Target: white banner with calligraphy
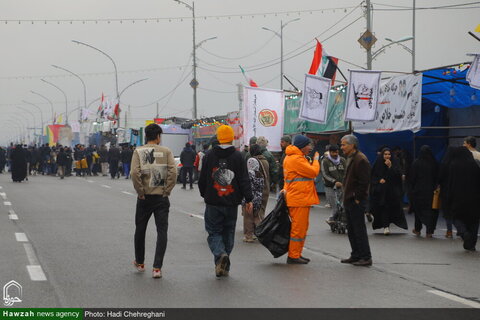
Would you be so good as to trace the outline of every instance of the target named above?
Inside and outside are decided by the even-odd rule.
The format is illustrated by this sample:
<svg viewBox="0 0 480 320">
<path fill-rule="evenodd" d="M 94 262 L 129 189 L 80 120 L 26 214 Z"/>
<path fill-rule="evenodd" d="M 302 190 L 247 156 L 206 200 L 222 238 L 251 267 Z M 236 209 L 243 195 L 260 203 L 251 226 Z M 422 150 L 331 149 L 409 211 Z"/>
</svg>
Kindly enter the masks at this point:
<svg viewBox="0 0 480 320">
<path fill-rule="evenodd" d="M 308 74 L 306 74 L 303 94 L 302 99 L 302 104 L 299 116 L 300 119 L 318 123 L 325 123 L 327 114 L 328 102 L 331 86 L 331 79 L 321 77 Z"/>
<path fill-rule="evenodd" d="M 352 120 L 365 121 L 373 121 L 375 118 L 375 114 L 377 106 L 380 83 L 381 72 L 377 71 L 363 70 L 350 70 L 350 76 L 348 84 L 347 101 L 345 116 L 346 121 Z"/>
<path fill-rule="evenodd" d="M 284 112 L 284 95 L 283 91 L 253 87 L 244 87 L 244 94 L 243 109 L 241 113 L 243 129 L 243 142 L 242 146 L 249 143 L 250 138 L 254 136 L 258 137 L 263 136 L 269 141 L 268 150 L 273 151 L 281 151 L 280 140 L 283 134 Z"/>
<path fill-rule="evenodd" d="M 401 131 L 408 130 L 415 132 L 419 131 L 421 126 L 421 107 L 422 85 L 422 74 L 418 73 L 414 75 L 407 75 L 397 76 L 381 83 L 377 110 L 375 116 L 375 120 L 367 122 L 356 121 L 352 122 L 353 130 L 359 133 L 380 133 Z"/>
<path fill-rule="evenodd" d="M 480 54 L 476 54 L 474 59 L 467 73 L 466 78 L 472 88 L 479 89 L 480 89 Z"/>
</svg>

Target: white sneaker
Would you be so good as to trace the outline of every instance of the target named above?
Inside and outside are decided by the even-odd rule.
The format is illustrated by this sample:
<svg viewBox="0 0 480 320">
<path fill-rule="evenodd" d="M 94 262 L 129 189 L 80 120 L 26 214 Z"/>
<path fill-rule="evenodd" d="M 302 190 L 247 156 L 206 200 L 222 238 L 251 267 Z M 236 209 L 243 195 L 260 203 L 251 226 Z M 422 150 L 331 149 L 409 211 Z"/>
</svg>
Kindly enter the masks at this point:
<svg viewBox="0 0 480 320">
<path fill-rule="evenodd" d="M 388 227 L 387 227 L 385 228 L 384 229 L 384 235 L 389 235 L 390 233 L 390 231 Z"/>
</svg>

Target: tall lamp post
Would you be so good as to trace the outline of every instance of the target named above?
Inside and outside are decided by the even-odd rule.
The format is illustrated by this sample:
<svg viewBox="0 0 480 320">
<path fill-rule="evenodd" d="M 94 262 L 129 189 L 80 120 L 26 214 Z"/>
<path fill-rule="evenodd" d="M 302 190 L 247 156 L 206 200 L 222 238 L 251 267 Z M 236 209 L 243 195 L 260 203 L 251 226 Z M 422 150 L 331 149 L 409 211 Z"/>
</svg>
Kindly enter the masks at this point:
<svg viewBox="0 0 480 320">
<path fill-rule="evenodd" d="M 118 84 L 118 72 L 116 64 L 112 57 L 100 49 L 88 44 L 75 40 L 71 41 L 77 44 L 86 46 L 99 52 L 106 56 L 112 63 L 114 67 L 115 73 L 115 82 L 116 94 L 117 102 L 120 107 L 120 98 Z M 120 125 L 120 115 L 117 122 L 117 129 Z"/>
<path fill-rule="evenodd" d="M 44 124 L 43 113 L 40 107 L 35 104 L 32 103 L 24 100 L 21 101 L 24 103 L 35 107 L 40 111 L 41 123 L 41 131 L 40 135 L 42 138 L 40 143 L 43 143 L 43 134 Z"/>
<path fill-rule="evenodd" d="M 51 108 L 52 124 L 55 121 L 54 116 L 54 111 L 53 102 L 49 99 L 41 94 L 33 91 L 29 91 L 32 93 L 41 97 L 45 100 L 50 104 Z"/>
<path fill-rule="evenodd" d="M 64 95 L 65 101 L 65 116 L 66 114 L 65 124 L 68 124 L 68 102 L 66 94 L 63 90 L 56 85 L 44 79 L 42 79 L 40 80 L 54 87 L 58 90 Z"/>
<path fill-rule="evenodd" d="M 381 53 L 387 48 L 395 44 L 397 44 L 401 46 L 411 54 L 413 54 L 413 51 L 403 44 L 401 43 L 407 41 L 414 39 L 413 38 L 412 36 L 406 36 L 408 37 L 404 37 L 398 40 L 393 40 L 390 38 L 385 38 L 385 40 L 389 42 L 388 44 L 384 45 L 377 50 L 373 53 L 372 54 L 372 60 L 373 60 Z M 414 69 L 414 66 L 411 67 Z"/>
<path fill-rule="evenodd" d="M 56 65 L 52 65 L 52 67 L 59 69 L 71 74 L 77 78 L 78 79 L 79 79 L 82 84 L 83 88 L 84 100 L 84 108 L 86 108 L 87 104 L 87 98 L 86 87 L 85 83 L 81 77 L 77 74 L 67 69 Z M 81 115 L 81 112 L 80 113 Z M 81 119 L 80 120 L 81 122 Z"/>
<path fill-rule="evenodd" d="M 262 27 L 262 29 L 268 31 L 272 32 L 277 36 L 280 38 L 281 59 L 280 68 L 280 90 L 283 90 L 283 73 L 284 75 L 283 68 L 283 60 L 284 62 L 283 53 L 283 30 L 286 26 L 292 22 L 299 21 L 300 19 L 301 18 L 297 18 L 283 23 L 282 19 L 280 22 L 280 33 L 266 27 Z"/>
<path fill-rule="evenodd" d="M 196 71 L 197 66 L 196 63 L 196 50 L 197 48 L 196 43 L 195 20 L 195 12 L 194 1 L 192 1 L 192 5 L 180 0 L 173 0 L 176 2 L 184 5 L 189 9 L 192 11 L 192 18 L 193 42 L 192 40 L 193 46 L 193 78 L 190 83 L 190 85 L 193 89 L 194 93 L 193 94 L 193 118 L 197 120 L 197 88 L 199 83 L 198 83 Z"/>
</svg>

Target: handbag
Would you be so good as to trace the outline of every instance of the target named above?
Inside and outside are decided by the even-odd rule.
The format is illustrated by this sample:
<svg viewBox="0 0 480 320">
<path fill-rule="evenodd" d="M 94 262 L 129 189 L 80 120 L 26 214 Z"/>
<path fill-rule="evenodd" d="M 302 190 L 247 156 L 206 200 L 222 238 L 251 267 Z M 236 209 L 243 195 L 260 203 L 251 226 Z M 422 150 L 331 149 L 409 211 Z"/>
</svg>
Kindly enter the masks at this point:
<svg viewBox="0 0 480 320">
<path fill-rule="evenodd" d="M 432 205 L 432 209 L 440 209 L 441 202 L 440 197 L 440 188 L 436 188 L 438 189 L 434 190 L 433 197 Z"/>
</svg>

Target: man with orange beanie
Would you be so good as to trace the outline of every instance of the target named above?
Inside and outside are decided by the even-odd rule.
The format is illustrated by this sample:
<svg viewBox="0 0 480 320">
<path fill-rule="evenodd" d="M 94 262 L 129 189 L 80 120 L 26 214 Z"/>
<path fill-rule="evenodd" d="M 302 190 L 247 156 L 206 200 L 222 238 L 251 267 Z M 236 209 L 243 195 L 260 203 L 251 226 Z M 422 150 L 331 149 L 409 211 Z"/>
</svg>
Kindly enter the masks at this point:
<svg viewBox="0 0 480 320">
<path fill-rule="evenodd" d="M 319 156 L 318 152 L 316 152 L 312 163 L 306 157 L 312 150 L 312 145 L 310 139 L 303 135 L 299 135 L 294 138 L 294 143 L 286 148 L 286 156 L 283 164 L 284 170 L 284 187 L 283 191 L 286 197 L 286 201 L 291 219 L 291 227 L 289 249 L 287 261 L 288 264 L 306 264 L 311 260 L 302 256 L 302 253 L 308 228 L 310 207 L 315 204 L 319 204 L 319 200 L 315 186 L 315 179 L 320 171 Z"/>
<path fill-rule="evenodd" d="M 215 272 L 217 278 L 229 275 L 230 267 L 230 255 L 233 249 L 238 205 L 245 199 L 247 212 L 251 214 L 253 206 L 252 202 L 253 198 L 246 162 L 240 152 L 232 145 L 234 138 L 234 131 L 229 125 L 223 125 L 217 128 L 217 139 L 219 144 L 205 154 L 198 184 L 201 195 L 204 199 L 206 206 L 204 218 L 205 222 L 205 228 L 208 233 L 207 241 L 211 251 L 214 256 Z"/>
</svg>

